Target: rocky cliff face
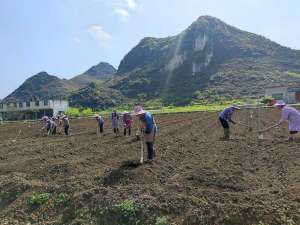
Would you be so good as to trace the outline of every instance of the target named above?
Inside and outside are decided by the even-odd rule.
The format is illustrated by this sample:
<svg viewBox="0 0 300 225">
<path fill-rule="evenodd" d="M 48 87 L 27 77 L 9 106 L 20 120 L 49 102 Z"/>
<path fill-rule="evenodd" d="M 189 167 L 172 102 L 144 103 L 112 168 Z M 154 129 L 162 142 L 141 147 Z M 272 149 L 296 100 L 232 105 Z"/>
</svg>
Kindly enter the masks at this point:
<svg viewBox="0 0 300 225">
<path fill-rule="evenodd" d="M 143 96 L 145 98 L 162 98 L 169 102 L 191 101 L 196 91 L 208 98 L 231 97 L 243 97 L 263 94 L 264 86 L 272 82 L 282 82 L 298 80 L 287 75 L 287 71 L 300 72 L 300 52 L 284 47 L 261 36 L 240 30 L 210 16 L 202 16 L 178 36 L 159 39 L 155 38 L 145 38 L 131 51 L 122 60 L 117 73 L 120 78 L 112 87 L 119 89 L 129 97 Z"/>
</svg>

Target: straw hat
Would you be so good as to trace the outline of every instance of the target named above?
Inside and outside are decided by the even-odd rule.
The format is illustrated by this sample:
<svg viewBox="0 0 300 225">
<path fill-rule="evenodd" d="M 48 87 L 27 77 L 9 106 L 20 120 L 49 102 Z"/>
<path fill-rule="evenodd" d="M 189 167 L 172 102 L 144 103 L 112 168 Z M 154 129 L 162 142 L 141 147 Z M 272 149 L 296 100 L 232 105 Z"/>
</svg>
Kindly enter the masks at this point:
<svg viewBox="0 0 300 225">
<path fill-rule="evenodd" d="M 280 100 L 278 100 L 275 104 L 275 106 L 279 107 L 284 106 L 286 105 L 284 101 Z"/>
<path fill-rule="evenodd" d="M 145 112 L 141 106 L 137 106 L 135 107 L 134 108 L 134 115 L 137 115 L 135 116 L 140 115 L 147 113 L 146 112 L 146 110 Z"/>
<path fill-rule="evenodd" d="M 231 107 L 237 110 L 240 110 L 242 108 L 238 107 L 240 106 L 234 105 Z"/>
</svg>

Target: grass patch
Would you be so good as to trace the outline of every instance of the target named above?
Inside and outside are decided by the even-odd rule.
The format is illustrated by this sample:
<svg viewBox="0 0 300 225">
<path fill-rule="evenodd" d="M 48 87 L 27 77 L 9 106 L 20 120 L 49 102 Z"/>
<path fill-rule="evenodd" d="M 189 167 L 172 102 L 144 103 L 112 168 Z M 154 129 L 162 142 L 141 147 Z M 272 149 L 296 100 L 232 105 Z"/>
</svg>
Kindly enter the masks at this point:
<svg viewBox="0 0 300 225">
<path fill-rule="evenodd" d="M 168 113 L 183 113 L 203 111 L 220 111 L 227 107 L 231 105 L 243 105 L 247 103 L 248 104 L 256 104 L 260 100 L 249 99 L 243 100 L 235 99 L 235 100 L 215 102 L 211 103 L 193 104 L 185 106 L 163 106 L 159 104 L 154 101 L 152 106 L 148 101 L 145 107 L 145 109 L 153 113 L 153 114 Z M 101 116 L 105 115 L 109 115 L 112 111 L 114 109 L 108 109 L 94 112 L 90 109 L 81 110 L 76 108 L 70 108 L 67 112 L 67 114 L 71 117 L 83 117 L 92 116 L 97 113 L 101 115 Z M 132 111 L 134 106 L 130 106 L 126 105 L 128 106 L 122 106 L 115 108 L 117 112 L 122 113 L 124 111 Z"/>
<path fill-rule="evenodd" d="M 290 77 L 296 78 L 300 78 L 300 73 L 293 72 L 289 71 L 287 71 L 286 74 Z"/>
</svg>

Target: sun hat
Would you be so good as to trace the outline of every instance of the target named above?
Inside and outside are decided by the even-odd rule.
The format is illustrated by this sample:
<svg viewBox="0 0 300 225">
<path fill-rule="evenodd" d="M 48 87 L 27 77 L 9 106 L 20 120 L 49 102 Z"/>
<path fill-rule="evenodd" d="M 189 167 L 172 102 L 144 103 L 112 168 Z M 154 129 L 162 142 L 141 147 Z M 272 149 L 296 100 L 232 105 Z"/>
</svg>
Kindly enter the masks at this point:
<svg viewBox="0 0 300 225">
<path fill-rule="evenodd" d="M 46 116 L 43 116 L 41 120 L 43 121 L 47 121 L 45 120 L 50 119 Z"/>
<path fill-rule="evenodd" d="M 94 116 L 95 118 L 99 117 L 99 114 L 95 114 Z"/>
<path fill-rule="evenodd" d="M 242 108 L 238 107 L 240 106 L 234 105 L 231 107 L 237 110 L 240 110 Z"/>
<path fill-rule="evenodd" d="M 280 107 L 281 106 L 285 106 L 286 105 L 284 101 L 280 100 L 278 100 L 275 104 L 275 106 Z"/>
<path fill-rule="evenodd" d="M 141 106 L 135 106 L 134 109 L 134 115 L 141 115 L 146 113 Z"/>
</svg>

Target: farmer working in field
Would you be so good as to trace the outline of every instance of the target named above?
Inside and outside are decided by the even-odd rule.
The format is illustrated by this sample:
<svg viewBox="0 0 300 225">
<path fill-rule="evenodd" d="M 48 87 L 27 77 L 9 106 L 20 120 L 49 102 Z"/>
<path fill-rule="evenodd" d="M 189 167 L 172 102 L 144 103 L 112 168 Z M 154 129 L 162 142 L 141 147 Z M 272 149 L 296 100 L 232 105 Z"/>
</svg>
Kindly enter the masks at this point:
<svg viewBox="0 0 300 225">
<path fill-rule="evenodd" d="M 123 120 L 124 132 L 124 136 L 126 136 L 127 132 L 128 129 L 128 133 L 129 137 L 131 135 L 132 121 L 133 121 L 132 118 L 131 114 L 128 112 L 124 112 L 123 115 Z"/>
<path fill-rule="evenodd" d="M 288 106 L 282 101 L 278 101 L 275 105 L 282 113 L 280 121 L 276 124 L 261 131 L 259 132 L 264 132 L 276 127 L 280 126 L 283 122 L 287 121 L 289 124 L 289 140 L 292 141 L 293 141 L 294 137 L 292 137 L 300 131 L 300 112 L 296 109 L 290 106 Z"/>
<path fill-rule="evenodd" d="M 63 128 L 64 126 L 64 131 L 66 136 L 69 136 L 69 132 L 70 124 L 68 117 L 65 115 L 63 115 L 62 118 L 61 122 L 62 121 Z"/>
<path fill-rule="evenodd" d="M 144 132 L 144 140 L 147 146 L 148 154 L 148 159 L 150 162 L 154 160 L 156 155 L 154 143 L 155 141 L 155 136 L 157 129 L 154 118 L 150 112 L 147 112 L 142 109 L 142 107 L 138 106 L 137 105 L 134 109 L 134 115 L 136 115 L 139 119 L 141 123 L 141 129 L 143 134 Z"/>
<path fill-rule="evenodd" d="M 97 114 L 96 116 L 95 114 L 95 118 L 97 122 L 97 135 L 100 131 L 100 133 L 103 133 L 104 129 L 103 131 L 104 125 L 104 120 L 101 116 Z"/>
<path fill-rule="evenodd" d="M 115 111 L 117 110 L 114 110 L 111 115 L 112 125 L 113 130 L 115 134 L 119 134 L 119 114 Z"/>
<path fill-rule="evenodd" d="M 42 130 L 42 131 L 46 130 L 48 134 L 50 127 L 48 125 L 47 121 L 49 120 L 48 116 L 43 116 L 41 120 L 43 125 Z"/>
<path fill-rule="evenodd" d="M 237 110 L 240 110 L 240 108 L 236 106 L 230 106 L 232 107 L 225 108 L 219 115 L 219 120 L 224 130 L 224 139 L 229 140 L 230 136 L 230 129 L 229 122 L 233 124 L 235 124 L 237 123 L 233 121 L 232 118 L 233 113 Z"/>
<path fill-rule="evenodd" d="M 47 126 L 48 136 L 52 135 L 56 135 L 57 125 L 53 120 L 49 119 L 47 121 Z"/>
</svg>

